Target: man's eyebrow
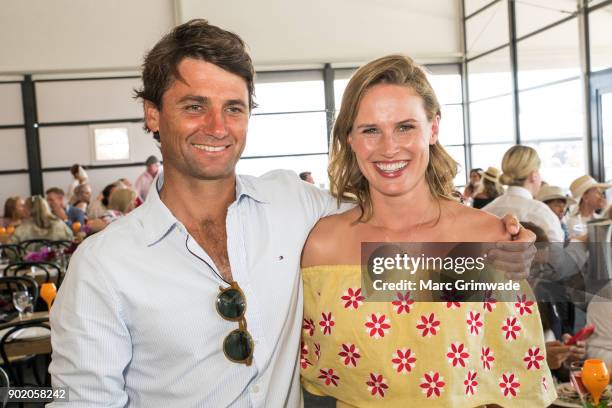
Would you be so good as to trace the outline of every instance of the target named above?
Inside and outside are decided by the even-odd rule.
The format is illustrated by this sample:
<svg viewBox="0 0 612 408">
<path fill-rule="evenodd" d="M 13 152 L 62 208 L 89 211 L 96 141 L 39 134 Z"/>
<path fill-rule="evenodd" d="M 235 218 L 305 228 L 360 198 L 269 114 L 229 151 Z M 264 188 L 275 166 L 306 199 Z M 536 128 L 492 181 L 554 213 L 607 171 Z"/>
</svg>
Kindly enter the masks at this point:
<svg viewBox="0 0 612 408">
<path fill-rule="evenodd" d="M 190 102 L 194 102 L 202 104 L 206 103 L 208 100 L 208 98 L 202 96 L 196 95 L 186 95 L 184 96 L 178 100 L 178 103 Z"/>
<path fill-rule="evenodd" d="M 233 106 L 237 105 L 246 108 L 248 107 L 245 101 L 241 99 L 231 99 L 226 102 L 226 105 Z"/>
</svg>

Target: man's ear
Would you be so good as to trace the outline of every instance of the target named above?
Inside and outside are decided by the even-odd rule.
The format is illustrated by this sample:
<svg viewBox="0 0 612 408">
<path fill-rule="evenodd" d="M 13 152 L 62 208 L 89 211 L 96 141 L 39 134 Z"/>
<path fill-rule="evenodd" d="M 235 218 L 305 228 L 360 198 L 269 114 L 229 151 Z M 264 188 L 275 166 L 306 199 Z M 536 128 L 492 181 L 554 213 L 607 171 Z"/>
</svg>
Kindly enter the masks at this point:
<svg viewBox="0 0 612 408">
<path fill-rule="evenodd" d="M 434 145 L 438 140 L 439 129 L 440 117 L 439 115 L 436 115 L 433 119 L 431 123 L 431 134 L 429 142 L 430 145 Z"/>
<path fill-rule="evenodd" d="M 144 110 L 145 122 L 148 129 L 152 132 L 159 132 L 159 111 L 156 105 L 152 101 L 144 100 Z"/>
</svg>

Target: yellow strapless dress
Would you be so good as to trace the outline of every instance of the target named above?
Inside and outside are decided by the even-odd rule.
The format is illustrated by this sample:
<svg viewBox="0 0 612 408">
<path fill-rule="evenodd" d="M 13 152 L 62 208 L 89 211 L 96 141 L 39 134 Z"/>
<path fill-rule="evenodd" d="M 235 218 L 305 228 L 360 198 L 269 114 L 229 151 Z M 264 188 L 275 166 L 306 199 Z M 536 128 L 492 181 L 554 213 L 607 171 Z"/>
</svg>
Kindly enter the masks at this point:
<svg viewBox="0 0 612 408">
<path fill-rule="evenodd" d="M 530 288 L 526 282 L 521 283 L 522 296 L 515 302 L 497 302 L 493 299 L 476 303 L 452 303 L 412 302 L 409 293 L 398 293 L 395 302 L 364 302 L 361 293 L 361 273 L 359 265 L 311 266 L 302 270 L 304 286 L 304 314 L 300 360 L 303 387 L 312 394 L 336 397 L 339 406 L 374 407 L 476 407 L 495 403 L 503 407 L 546 407 L 556 399 L 556 391 L 547 365 L 543 333 L 539 313 Z"/>
</svg>

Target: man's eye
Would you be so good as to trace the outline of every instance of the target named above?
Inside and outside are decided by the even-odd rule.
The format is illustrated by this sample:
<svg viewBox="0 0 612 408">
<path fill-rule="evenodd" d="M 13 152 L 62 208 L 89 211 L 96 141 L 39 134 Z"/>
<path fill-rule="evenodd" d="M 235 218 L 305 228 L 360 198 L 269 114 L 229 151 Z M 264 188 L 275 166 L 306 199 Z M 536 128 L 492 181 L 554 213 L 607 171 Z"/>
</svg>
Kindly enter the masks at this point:
<svg viewBox="0 0 612 408">
<path fill-rule="evenodd" d="M 242 107 L 236 106 L 231 106 L 227 108 L 228 111 L 232 113 L 240 113 L 244 112 L 244 109 Z"/>
<path fill-rule="evenodd" d="M 197 112 L 201 111 L 202 107 L 199 105 L 189 105 L 185 108 L 189 111 L 193 112 Z"/>
</svg>

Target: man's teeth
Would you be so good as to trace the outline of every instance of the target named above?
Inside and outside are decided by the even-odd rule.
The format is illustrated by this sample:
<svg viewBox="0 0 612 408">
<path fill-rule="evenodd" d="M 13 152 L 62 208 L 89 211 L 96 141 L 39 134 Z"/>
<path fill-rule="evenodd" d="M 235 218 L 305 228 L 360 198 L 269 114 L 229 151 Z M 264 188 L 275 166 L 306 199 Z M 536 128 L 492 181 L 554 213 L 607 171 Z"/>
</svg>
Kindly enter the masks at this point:
<svg viewBox="0 0 612 408">
<path fill-rule="evenodd" d="M 376 166 L 381 170 L 387 172 L 393 172 L 403 168 L 409 163 L 406 161 L 398 161 L 400 162 L 388 163 L 375 163 Z"/>
<path fill-rule="evenodd" d="M 226 146 L 211 146 L 207 145 L 193 144 L 193 146 L 201 150 L 212 152 L 217 152 L 225 150 L 228 147 Z"/>
</svg>

